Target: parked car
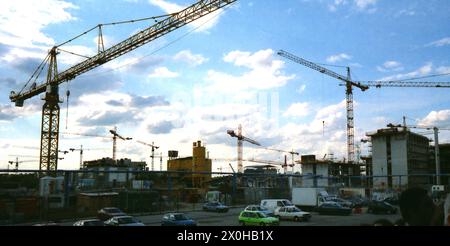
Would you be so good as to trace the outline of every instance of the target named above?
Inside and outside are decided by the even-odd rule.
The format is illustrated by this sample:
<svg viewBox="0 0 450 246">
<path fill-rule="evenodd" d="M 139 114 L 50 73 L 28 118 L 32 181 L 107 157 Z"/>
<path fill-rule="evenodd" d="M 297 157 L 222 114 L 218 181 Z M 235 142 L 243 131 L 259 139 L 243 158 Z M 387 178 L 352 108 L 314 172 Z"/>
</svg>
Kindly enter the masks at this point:
<svg viewBox="0 0 450 246">
<path fill-rule="evenodd" d="M 353 204 L 352 208 L 359 208 L 363 207 L 368 206 L 368 200 L 364 198 L 356 197 L 352 197 L 347 199 L 345 199 L 351 201 Z"/>
<path fill-rule="evenodd" d="M 281 219 L 287 219 L 297 221 L 309 221 L 311 218 L 311 214 L 308 212 L 304 212 L 298 208 L 294 206 L 288 206 L 284 207 L 280 207 L 276 209 L 274 213 L 276 217 L 280 218 Z"/>
<path fill-rule="evenodd" d="M 344 207 L 338 203 L 334 202 L 326 202 L 322 204 L 315 210 L 320 214 L 335 215 L 349 215 L 352 213 L 352 209 L 350 208 Z"/>
<path fill-rule="evenodd" d="M 245 210 L 240 213 L 239 218 L 239 224 L 242 226 L 250 225 L 255 226 L 278 226 L 279 224 L 279 219 L 274 217 L 270 217 L 261 212 L 257 211 L 245 211 Z"/>
<path fill-rule="evenodd" d="M 382 213 L 393 214 L 397 213 L 397 208 L 390 204 L 390 203 L 383 201 L 373 201 L 369 204 L 368 209 L 368 213 L 374 213 L 374 214 L 378 213 Z"/>
<path fill-rule="evenodd" d="M 131 216 L 116 216 L 111 218 L 105 222 L 103 223 L 107 226 L 145 226 L 142 222 L 136 219 Z"/>
<path fill-rule="evenodd" d="M 392 205 L 399 205 L 399 199 L 396 197 L 389 197 L 383 200 L 383 201 L 387 202 Z"/>
<path fill-rule="evenodd" d="M 118 216 L 125 216 L 126 214 L 118 208 L 112 207 L 107 207 L 100 209 L 97 214 L 98 218 L 103 221 L 105 221 L 113 217 Z"/>
<path fill-rule="evenodd" d="M 269 210 L 273 212 L 276 208 L 280 207 L 289 206 L 293 206 L 292 202 L 286 199 L 263 199 L 265 200 L 261 200 L 260 206 L 264 209 Z"/>
<path fill-rule="evenodd" d="M 272 211 L 265 209 L 258 205 L 249 205 L 243 210 L 246 211 L 258 211 L 263 213 L 270 217 L 274 217 L 274 213 Z"/>
<path fill-rule="evenodd" d="M 206 211 L 223 212 L 228 212 L 229 208 L 228 206 L 224 205 L 219 202 L 209 202 L 203 205 L 203 210 Z"/>
<path fill-rule="evenodd" d="M 169 213 L 164 215 L 161 222 L 161 226 L 197 226 L 197 222 L 194 220 L 190 218 L 183 213 Z"/>
<path fill-rule="evenodd" d="M 104 226 L 104 222 L 98 219 L 89 219 L 87 220 L 81 220 L 74 223 L 73 226 Z"/>
<path fill-rule="evenodd" d="M 329 197 L 331 198 L 327 198 L 326 201 L 330 202 L 334 202 L 339 204 L 344 207 L 351 208 L 353 207 L 353 203 L 352 202 L 341 198 L 335 197 Z"/>
</svg>

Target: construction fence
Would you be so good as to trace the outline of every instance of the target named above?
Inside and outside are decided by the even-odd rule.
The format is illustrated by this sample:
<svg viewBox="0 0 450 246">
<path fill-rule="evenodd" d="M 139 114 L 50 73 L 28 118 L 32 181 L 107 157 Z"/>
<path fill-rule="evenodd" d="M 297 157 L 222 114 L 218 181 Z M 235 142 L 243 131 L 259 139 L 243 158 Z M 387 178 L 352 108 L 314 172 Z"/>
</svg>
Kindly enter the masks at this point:
<svg viewBox="0 0 450 246">
<path fill-rule="evenodd" d="M 330 194 L 338 196 L 357 196 L 369 199 L 378 199 L 396 196 L 402 191 L 413 186 L 420 186 L 428 190 L 436 183 L 436 175 L 358 176 L 324 177 L 320 176 L 293 174 L 259 174 L 208 172 L 131 171 L 69 170 L 53 172 L 48 172 L 32 170 L 0 170 L 0 224 L 11 225 L 30 222 L 88 218 L 96 216 L 99 209 L 106 207 L 117 207 L 130 214 L 160 214 L 170 211 L 190 211 L 201 210 L 203 204 L 207 201 L 220 201 L 226 205 L 240 207 L 252 204 L 259 204 L 262 199 L 291 199 L 292 188 L 301 187 L 312 187 L 323 188 Z M 441 180 L 448 181 L 450 175 L 441 175 Z M 200 177 L 203 182 L 197 182 Z"/>
</svg>

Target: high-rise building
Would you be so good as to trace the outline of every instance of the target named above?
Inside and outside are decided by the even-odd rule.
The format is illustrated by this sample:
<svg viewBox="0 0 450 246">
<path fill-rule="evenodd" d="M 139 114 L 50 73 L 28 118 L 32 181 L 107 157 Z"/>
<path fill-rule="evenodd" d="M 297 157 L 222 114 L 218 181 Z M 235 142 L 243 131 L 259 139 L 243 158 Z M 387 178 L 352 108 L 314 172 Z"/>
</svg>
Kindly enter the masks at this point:
<svg viewBox="0 0 450 246">
<path fill-rule="evenodd" d="M 432 183 L 432 178 L 426 175 L 433 174 L 429 167 L 429 138 L 412 132 L 408 128 L 402 127 L 391 127 L 393 128 L 380 129 L 375 132 L 365 134 L 371 138 L 372 148 L 372 166 L 373 184 L 374 188 L 399 188 L 418 185 L 427 185 Z"/>
</svg>

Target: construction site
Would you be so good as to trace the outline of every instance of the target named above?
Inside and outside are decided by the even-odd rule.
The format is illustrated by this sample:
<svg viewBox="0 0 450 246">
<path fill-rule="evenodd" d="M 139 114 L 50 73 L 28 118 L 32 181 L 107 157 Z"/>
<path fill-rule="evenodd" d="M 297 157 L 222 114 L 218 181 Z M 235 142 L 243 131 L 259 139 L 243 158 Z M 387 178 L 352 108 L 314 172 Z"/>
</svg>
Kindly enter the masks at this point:
<svg viewBox="0 0 450 246">
<path fill-rule="evenodd" d="M 71 226 L 75 221 L 98 217 L 100 209 L 113 207 L 137 218 L 145 225 L 159 225 L 162 214 L 177 212 L 189 213 L 203 225 L 246 225 L 236 217 L 249 205 L 262 205 L 265 200 L 288 200 L 297 207 L 312 214 L 312 219 L 304 225 L 356 225 L 370 223 L 381 216 L 371 212 L 371 201 L 391 201 L 397 212 L 399 195 L 410 187 L 424 188 L 437 204 L 442 202 L 450 189 L 450 120 L 442 115 L 439 121 L 415 120 L 403 115 L 419 114 L 412 105 L 379 117 L 378 110 L 394 107 L 384 98 L 370 103 L 371 108 L 365 108 L 364 93 L 377 93 L 410 100 L 413 105 L 416 96 L 400 95 L 405 88 L 409 92 L 425 90 L 430 101 L 439 100 L 445 96 L 432 97 L 435 92 L 448 93 L 450 82 L 440 80 L 449 80 L 450 70 L 435 69 L 440 74 L 412 73 L 406 78 L 393 76 L 378 80 L 356 80 L 352 70 L 363 65 L 345 65 L 327 64 L 310 61 L 296 54 L 301 48 L 281 47 L 255 54 L 238 51 L 219 54 L 225 62 L 234 63 L 236 71 L 254 66 L 240 81 L 235 74 L 230 75 L 208 68 L 209 82 L 224 79 L 223 88 L 207 84 L 194 87 L 192 98 L 187 99 L 183 92 L 188 90 L 177 86 L 185 79 L 162 67 L 156 67 L 154 72 L 162 70 L 169 82 L 146 74 L 147 83 L 137 89 L 129 87 L 120 92 L 107 88 L 97 94 L 81 93 L 103 77 L 94 77 L 94 82 L 85 83 L 86 76 L 96 72 L 105 74 L 122 72 L 121 76 L 134 80 L 138 70 L 127 66 L 147 66 L 153 62 L 180 62 L 180 57 L 208 61 L 190 53 L 168 58 L 157 52 L 169 45 L 177 52 L 190 44 L 189 35 L 197 35 L 196 30 L 221 19 L 233 18 L 236 12 L 254 6 L 246 1 L 228 0 L 200 0 L 183 9 L 152 17 L 131 16 L 126 20 L 81 27 L 85 31 L 54 34 L 56 42 L 40 60 L 25 65 L 33 68 L 26 81 L 14 84 L 17 89 L 9 92 L 0 90 L 13 106 L 0 109 L 0 130 L 12 128 L 24 135 L 16 138 L 8 136 L 0 137 L 0 225 L 28 225 L 53 222 Z M 245 103 L 227 102 L 222 105 L 207 105 L 188 105 L 204 96 L 214 97 L 215 90 L 231 90 L 222 97 L 227 99 L 235 97 L 241 85 L 244 97 L 253 88 L 241 84 L 256 72 L 261 82 L 271 76 L 288 81 L 298 79 L 290 73 L 301 73 L 300 80 L 308 80 L 316 76 L 316 95 L 323 103 L 323 109 L 311 103 L 297 103 L 297 113 L 278 109 L 287 105 L 282 101 L 296 93 L 293 88 L 251 95 L 264 103 L 262 116 L 281 114 L 262 123 L 254 116 L 261 108 L 248 109 Z M 317 209 L 327 202 L 352 209 L 349 219 L 322 215 Z M 144 29 L 130 28 L 133 32 L 122 39 L 112 38 L 114 27 L 143 22 Z M 33 119 L 23 124 L 13 123 L 25 117 L 2 121 L 2 116 L 22 111 L 33 111 Z M 94 39 L 95 43 L 94 54 L 78 54 L 77 40 Z M 228 212 L 210 218 L 204 203 L 222 203 Z M 181 76 L 195 80 L 200 80 L 194 60 L 190 60 Z M 166 87 L 160 91 L 177 91 L 172 100 L 161 96 L 151 83 Z M 126 56 L 154 44 L 151 52 L 135 60 Z M 276 67 L 274 75 L 267 75 L 267 62 Z M 270 62 L 252 61 L 270 53 Z M 328 106 L 331 93 L 341 103 Z M 399 213 L 387 212 L 392 220 L 399 220 Z M 76 62 L 64 63 L 67 57 L 77 57 Z M 447 105 L 429 110 L 444 112 Z M 279 67 L 287 66 L 291 71 L 278 72 Z M 220 49 L 222 44 L 212 45 L 207 49 Z M 401 67 L 392 62 L 385 69 Z M 117 120 L 101 122 L 109 116 Z M 233 50 L 242 49 L 237 41 Z M 305 54 L 314 55 L 313 51 L 305 49 Z M 295 121 L 302 117 L 312 122 Z M 294 222 L 282 222 L 286 225 L 299 225 Z M 145 109 L 134 105 L 152 105 Z M 308 84 L 300 93 L 313 87 Z M 128 65 L 121 59 L 133 60 Z M 180 108 L 179 112 L 172 108 L 173 104 Z M 202 35 L 214 36 L 215 31 Z M 398 118 L 404 122 L 390 122 Z M 350 63 L 348 56 L 342 61 Z M 199 19 L 207 21 L 199 25 Z"/>
</svg>

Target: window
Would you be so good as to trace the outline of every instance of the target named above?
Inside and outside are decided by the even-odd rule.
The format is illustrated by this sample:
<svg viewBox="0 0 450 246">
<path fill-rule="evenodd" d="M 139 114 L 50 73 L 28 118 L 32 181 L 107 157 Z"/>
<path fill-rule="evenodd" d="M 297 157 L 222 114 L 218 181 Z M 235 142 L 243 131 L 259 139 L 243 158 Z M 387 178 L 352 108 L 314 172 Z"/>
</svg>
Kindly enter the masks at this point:
<svg viewBox="0 0 450 246">
<path fill-rule="evenodd" d="M 176 218 L 174 219 L 179 220 L 187 220 L 188 218 L 183 214 L 177 214 L 173 216 Z"/>
<path fill-rule="evenodd" d="M 277 201 L 277 206 L 281 207 L 284 206 L 284 203 L 280 201 Z"/>
<path fill-rule="evenodd" d="M 284 200 L 283 202 L 285 206 L 292 206 L 293 204 L 289 201 L 288 200 Z"/>
<path fill-rule="evenodd" d="M 126 224 L 135 223 L 134 219 L 130 217 L 122 217 L 124 218 L 119 218 L 118 220 L 120 224 Z"/>
<path fill-rule="evenodd" d="M 267 216 L 265 214 L 261 213 L 257 213 L 257 216 L 260 218 L 266 218 Z"/>
</svg>

